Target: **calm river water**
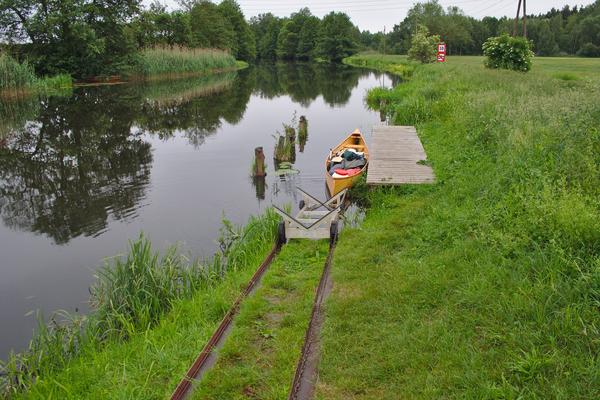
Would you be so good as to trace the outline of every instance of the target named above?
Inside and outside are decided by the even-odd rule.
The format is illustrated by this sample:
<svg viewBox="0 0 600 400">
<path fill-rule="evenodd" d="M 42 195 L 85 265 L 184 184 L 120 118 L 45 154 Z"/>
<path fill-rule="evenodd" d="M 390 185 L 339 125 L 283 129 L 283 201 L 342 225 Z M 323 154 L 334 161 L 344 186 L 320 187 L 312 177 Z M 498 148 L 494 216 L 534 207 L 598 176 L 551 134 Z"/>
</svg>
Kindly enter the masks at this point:
<svg viewBox="0 0 600 400">
<path fill-rule="evenodd" d="M 193 256 L 209 256 L 213 253 L 223 215 L 237 224 L 243 224 L 250 215 L 260 213 L 272 204 L 298 203 L 293 189 L 296 185 L 325 199 L 323 164 L 327 151 L 355 128 L 359 128 L 369 137 L 372 125 L 379 123 L 379 115 L 366 109 L 363 99 L 367 89 L 379 85 L 391 85 L 390 77 L 348 67 L 301 64 L 255 66 L 244 71 L 191 79 L 77 89 L 70 95 L 0 104 L 0 359 L 5 359 L 8 352 L 25 350 L 35 325 L 35 318 L 29 311 L 40 310 L 46 316 L 59 309 L 84 312 L 95 269 L 102 265 L 106 257 L 125 253 L 128 241 L 144 232 L 158 250 L 179 242 L 181 250 Z M 272 158 L 276 131 L 283 132 L 282 123 L 289 123 L 295 113 L 306 116 L 309 128 L 307 142 L 297 148 L 295 166 L 301 173 L 285 180 L 274 175 Z M 256 146 L 264 146 L 269 174 L 264 185 L 255 185 L 249 175 Z"/>
</svg>

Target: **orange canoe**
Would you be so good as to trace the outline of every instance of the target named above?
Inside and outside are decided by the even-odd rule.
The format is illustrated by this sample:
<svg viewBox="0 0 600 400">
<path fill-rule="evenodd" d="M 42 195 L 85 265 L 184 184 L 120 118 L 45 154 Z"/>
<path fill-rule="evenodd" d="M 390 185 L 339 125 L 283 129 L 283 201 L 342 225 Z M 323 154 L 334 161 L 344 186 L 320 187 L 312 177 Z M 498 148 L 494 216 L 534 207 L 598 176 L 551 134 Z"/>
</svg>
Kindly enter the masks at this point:
<svg viewBox="0 0 600 400">
<path fill-rule="evenodd" d="M 367 170 L 369 154 L 366 142 L 360 131 L 357 129 L 345 139 L 341 143 L 331 150 L 326 160 L 326 171 L 325 171 L 327 187 L 331 196 L 334 196 L 341 191 L 352 186 L 360 177 Z M 364 154 L 366 164 L 362 166 L 359 172 L 351 176 L 332 176 L 329 171 L 333 158 L 348 149 L 351 149 Z"/>
</svg>

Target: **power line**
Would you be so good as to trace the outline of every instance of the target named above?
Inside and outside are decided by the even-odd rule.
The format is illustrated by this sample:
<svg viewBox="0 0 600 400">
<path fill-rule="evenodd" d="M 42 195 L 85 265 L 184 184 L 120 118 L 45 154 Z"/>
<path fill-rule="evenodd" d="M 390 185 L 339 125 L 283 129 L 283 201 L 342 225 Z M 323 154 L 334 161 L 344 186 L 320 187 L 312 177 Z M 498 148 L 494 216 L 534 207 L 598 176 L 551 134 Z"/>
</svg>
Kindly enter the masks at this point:
<svg viewBox="0 0 600 400">
<path fill-rule="evenodd" d="M 266 12 L 274 9 L 278 11 L 283 10 L 288 10 L 304 8 L 308 8 L 311 10 L 338 9 L 342 11 L 375 10 L 388 10 L 412 8 L 415 5 L 413 1 L 402 3 L 395 1 L 382 5 L 381 0 L 368 0 L 357 2 L 346 2 L 349 0 L 334 2 L 336 3 L 322 3 L 308 6 L 307 3 L 291 4 L 281 4 L 281 2 L 266 5 L 265 0 L 261 0 L 262 5 L 257 4 L 249 5 L 240 4 L 244 10 L 263 10 Z M 453 5 L 470 4 L 476 3 L 481 4 L 481 1 L 473 0 L 467 0 L 463 2 L 454 2 Z"/>
</svg>

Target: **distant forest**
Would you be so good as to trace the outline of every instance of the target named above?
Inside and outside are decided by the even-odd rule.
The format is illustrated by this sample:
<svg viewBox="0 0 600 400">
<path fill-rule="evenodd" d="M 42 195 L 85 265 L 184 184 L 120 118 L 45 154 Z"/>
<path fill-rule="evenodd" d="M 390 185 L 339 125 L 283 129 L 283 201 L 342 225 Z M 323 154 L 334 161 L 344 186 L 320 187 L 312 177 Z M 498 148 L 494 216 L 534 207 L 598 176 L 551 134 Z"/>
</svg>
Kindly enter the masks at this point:
<svg viewBox="0 0 600 400">
<path fill-rule="evenodd" d="M 465 15 L 459 7 L 450 7 L 444 11 L 438 0 L 415 4 L 402 22 L 394 26 L 392 31 L 385 35 L 381 32 L 375 33 L 363 31 L 360 36 L 360 46 L 383 52 L 395 54 L 406 54 L 410 46 L 411 37 L 418 25 L 426 25 L 431 34 L 437 34 L 447 43 L 450 54 L 477 55 L 482 53 L 482 44 L 487 38 L 505 33 L 512 34 L 515 18 L 505 17 L 501 18 L 487 17 L 476 19 Z M 553 8 L 545 14 L 535 15 L 527 15 L 527 37 L 533 42 L 535 54 L 542 56 L 576 55 L 590 57 L 600 57 L 600 0 L 586 7 L 566 6 L 560 10 Z M 516 12 L 516 1 L 514 6 L 509 10 Z M 519 23 L 519 33 L 523 24 Z"/>
<path fill-rule="evenodd" d="M 117 73 L 134 64 L 141 50 L 156 47 L 217 48 L 230 51 L 237 59 L 252 62 L 258 60 L 307 60 L 320 59 L 334 62 L 362 50 L 371 49 L 387 53 L 404 54 L 409 48 L 412 35 L 419 24 L 426 25 L 432 34 L 439 34 L 447 43 L 450 54 L 481 54 L 482 43 L 489 37 L 512 32 L 514 19 L 487 17 L 480 20 L 468 16 L 458 7 L 443 8 L 436 0 L 415 4 L 404 19 L 388 33 L 360 31 L 343 12 L 332 12 L 321 18 L 314 16 L 307 7 L 284 18 L 268 13 L 246 19 L 236 0 L 224 0 L 217 4 L 207 0 L 181 0 L 179 9 L 169 10 L 158 1 L 145 8 L 140 0 L 81 0 L 59 1 L 35 0 L 3 0 L 0 4 L 0 41 L 5 52 L 21 61 L 28 61 L 40 75 L 67 73 L 76 76 L 89 71 L 99 74 Z M 561 10 L 552 9 L 544 15 L 528 16 L 528 36 L 533 41 L 535 52 L 544 56 L 565 55 L 600 56 L 600 0 L 586 7 L 565 7 Z"/>
</svg>

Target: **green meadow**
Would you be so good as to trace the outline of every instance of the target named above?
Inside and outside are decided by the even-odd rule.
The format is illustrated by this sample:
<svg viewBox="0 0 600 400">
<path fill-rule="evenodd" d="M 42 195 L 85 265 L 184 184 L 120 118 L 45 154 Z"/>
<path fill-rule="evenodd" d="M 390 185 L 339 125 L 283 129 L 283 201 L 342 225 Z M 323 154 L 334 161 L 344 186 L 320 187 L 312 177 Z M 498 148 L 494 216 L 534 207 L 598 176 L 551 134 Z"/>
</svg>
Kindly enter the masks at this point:
<svg viewBox="0 0 600 400">
<path fill-rule="evenodd" d="M 530 74 L 484 69 L 481 57 L 449 57 L 447 64 L 418 66 L 409 80 L 389 91 L 378 89 L 367 96 L 368 104 L 377 109 L 382 104 L 392 123 L 416 126 L 437 177 L 437 184 L 377 190 L 369 194 L 371 204 L 362 227 L 342 232 L 333 267 L 334 291 L 328 300 L 317 399 L 479 398 L 534 398 L 591 399 L 600 397 L 600 313 L 600 111 L 600 60 L 567 58 L 537 58 Z M 407 64 L 405 57 L 368 55 L 351 58 L 350 63 L 393 70 L 395 63 Z"/>
</svg>

